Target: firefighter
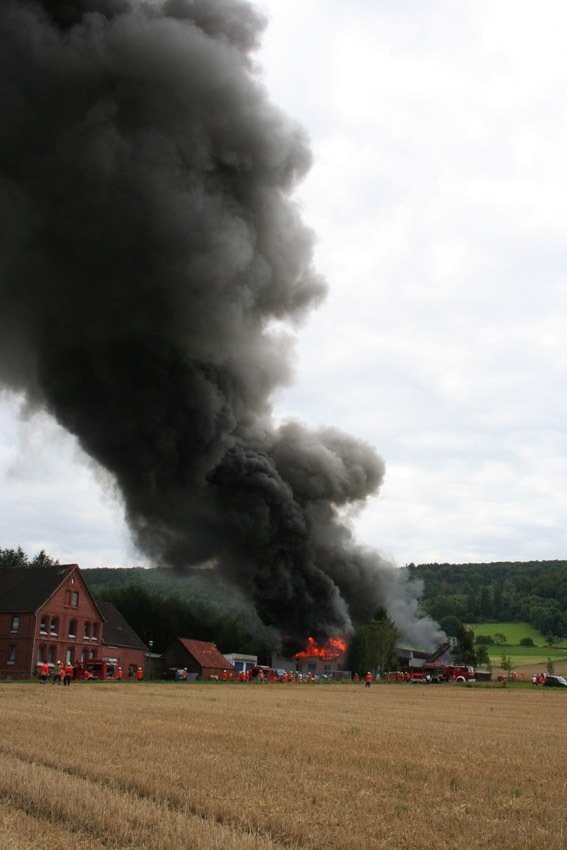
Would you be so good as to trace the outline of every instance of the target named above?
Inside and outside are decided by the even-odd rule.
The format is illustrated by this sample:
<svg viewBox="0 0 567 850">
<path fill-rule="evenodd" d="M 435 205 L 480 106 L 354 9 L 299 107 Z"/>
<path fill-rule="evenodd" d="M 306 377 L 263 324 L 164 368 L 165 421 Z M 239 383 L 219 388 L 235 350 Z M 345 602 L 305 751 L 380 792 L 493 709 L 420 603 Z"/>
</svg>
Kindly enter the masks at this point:
<svg viewBox="0 0 567 850">
<path fill-rule="evenodd" d="M 143 679 L 143 671 L 141 667 L 138 667 L 136 673 L 137 682 L 138 681 L 142 681 Z"/>
<path fill-rule="evenodd" d="M 47 680 L 49 673 L 49 666 L 46 660 L 41 665 L 39 670 L 40 678 L 40 684 L 45 684 Z"/>
<path fill-rule="evenodd" d="M 122 681 L 123 675 L 122 669 L 120 666 L 117 668 L 116 677 L 117 681 Z"/>
<path fill-rule="evenodd" d="M 64 686 L 70 686 L 71 681 L 73 676 L 73 667 L 70 661 L 65 663 L 63 673 L 63 682 Z"/>
<path fill-rule="evenodd" d="M 63 668 L 60 661 L 58 661 L 54 667 L 52 674 L 53 678 L 52 680 L 52 684 L 57 683 L 59 686 L 61 683 L 62 675 L 64 675 Z"/>
<path fill-rule="evenodd" d="M 365 679 L 365 687 L 368 688 L 370 687 L 372 679 L 372 676 L 370 672 L 367 672 Z"/>
</svg>

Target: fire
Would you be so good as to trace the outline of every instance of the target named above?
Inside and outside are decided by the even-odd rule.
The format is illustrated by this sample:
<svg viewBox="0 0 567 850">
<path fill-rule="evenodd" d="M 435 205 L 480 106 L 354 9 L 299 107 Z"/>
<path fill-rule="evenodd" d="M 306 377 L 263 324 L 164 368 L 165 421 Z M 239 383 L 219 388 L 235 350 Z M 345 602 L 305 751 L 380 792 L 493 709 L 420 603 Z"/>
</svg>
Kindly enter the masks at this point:
<svg viewBox="0 0 567 850">
<path fill-rule="evenodd" d="M 346 643 L 344 639 L 340 637 L 331 637 L 322 645 L 318 645 L 314 638 L 308 637 L 305 650 L 301 651 L 294 655 L 295 659 L 313 658 L 316 657 L 328 660 L 335 659 L 346 653 Z"/>
</svg>

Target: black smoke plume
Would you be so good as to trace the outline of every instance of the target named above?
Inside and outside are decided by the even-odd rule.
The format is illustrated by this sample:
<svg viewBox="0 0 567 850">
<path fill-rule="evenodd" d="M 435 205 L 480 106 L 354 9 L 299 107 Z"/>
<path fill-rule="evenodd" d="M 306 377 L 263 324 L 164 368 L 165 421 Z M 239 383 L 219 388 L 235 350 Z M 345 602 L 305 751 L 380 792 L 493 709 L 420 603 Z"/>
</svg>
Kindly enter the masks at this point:
<svg viewBox="0 0 567 850">
<path fill-rule="evenodd" d="M 356 544 L 340 514 L 378 489 L 384 465 L 369 447 L 331 428 L 313 432 L 294 422 L 275 428 L 269 401 L 274 388 L 289 379 L 289 335 L 280 329 L 297 322 L 325 295 L 325 285 L 312 267 L 312 236 L 302 223 L 291 194 L 311 163 L 304 133 L 268 101 L 253 60 L 265 20 L 255 7 L 241 0 L 2 0 L 0 5 L 0 181 L 0 379 L 5 387 L 25 393 L 30 405 L 46 409 L 79 440 L 85 451 L 113 475 L 123 496 L 129 526 L 137 545 L 158 563 L 181 568 L 212 561 L 218 573 L 249 593 L 263 622 L 301 645 L 309 634 L 320 639 L 369 619 L 378 604 L 386 604 L 399 625 L 427 629 L 425 621 L 415 622 L 415 600 L 392 566 Z"/>
</svg>

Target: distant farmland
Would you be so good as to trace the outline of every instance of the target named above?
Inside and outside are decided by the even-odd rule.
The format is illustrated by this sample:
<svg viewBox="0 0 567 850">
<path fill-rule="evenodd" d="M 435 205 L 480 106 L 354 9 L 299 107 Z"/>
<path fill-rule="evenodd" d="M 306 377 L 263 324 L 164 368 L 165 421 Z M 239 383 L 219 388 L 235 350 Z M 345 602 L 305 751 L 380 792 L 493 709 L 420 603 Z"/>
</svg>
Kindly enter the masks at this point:
<svg viewBox="0 0 567 850">
<path fill-rule="evenodd" d="M 561 645 L 555 644 L 549 647 L 543 634 L 526 622 L 486 622 L 479 624 L 474 624 L 468 627 L 473 629 L 475 636 L 503 636 L 506 640 L 501 644 L 495 643 L 487 646 L 488 653 L 495 670 L 495 675 L 502 672 L 500 665 L 503 654 L 509 657 L 515 667 L 529 669 L 538 667 L 545 671 L 548 659 L 552 661 L 556 668 L 556 672 L 567 673 L 567 640 L 562 639 Z M 520 645 L 522 638 L 531 638 L 535 646 L 528 647 Z"/>
<path fill-rule="evenodd" d="M 18 850 L 220 850 L 258 850 L 387 848 L 391 850 L 486 850 L 558 850 L 565 847 L 564 776 L 567 748 L 562 732 L 567 706 L 567 693 L 544 689 L 438 685 L 291 685 L 74 683 L 69 689 L 50 685 L 5 683 L 0 686 L 0 706 L 4 731 L 0 745 L 0 812 L 3 847 Z"/>
</svg>

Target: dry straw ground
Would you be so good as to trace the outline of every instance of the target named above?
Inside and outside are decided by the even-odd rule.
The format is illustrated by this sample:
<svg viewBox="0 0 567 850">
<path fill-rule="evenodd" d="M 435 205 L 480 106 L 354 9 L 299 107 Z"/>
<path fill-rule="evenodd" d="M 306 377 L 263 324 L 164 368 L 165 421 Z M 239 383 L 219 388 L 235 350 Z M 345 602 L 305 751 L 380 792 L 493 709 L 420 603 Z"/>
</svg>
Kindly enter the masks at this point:
<svg viewBox="0 0 567 850">
<path fill-rule="evenodd" d="M 423 850 L 486 850 L 565 850 L 567 837 L 564 809 L 567 765 L 565 735 L 567 693 L 537 689 L 394 685 L 233 685 L 74 683 L 70 689 L 50 685 L 5 683 L 0 686 L 2 729 L 0 752 L 0 849 L 7 850 L 281 850 L 285 848 Z"/>
</svg>

